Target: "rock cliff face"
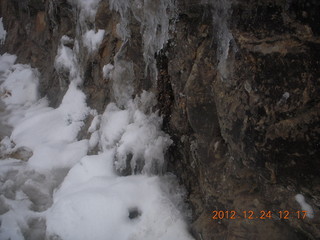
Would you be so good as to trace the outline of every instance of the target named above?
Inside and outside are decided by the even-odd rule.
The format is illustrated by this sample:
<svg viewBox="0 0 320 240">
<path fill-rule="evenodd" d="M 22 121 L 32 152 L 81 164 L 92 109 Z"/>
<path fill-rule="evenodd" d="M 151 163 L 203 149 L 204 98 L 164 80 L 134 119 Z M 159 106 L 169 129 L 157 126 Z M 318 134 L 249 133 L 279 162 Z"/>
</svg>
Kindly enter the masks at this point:
<svg viewBox="0 0 320 240">
<path fill-rule="evenodd" d="M 176 148 L 173 153 L 172 168 L 177 169 L 185 184 L 192 189 L 190 197 L 196 216 L 195 226 L 202 239 L 315 239 L 319 237 L 318 227 L 320 222 L 315 218 L 311 220 L 240 221 L 236 220 L 208 221 L 212 210 L 235 210 L 239 212 L 250 209 L 257 213 L 262 210 L 270 210 L 276 212 L 282 209 L 292 211 L 299 208 L 294 199 L 294 194 L 303 193 L 318 215 L 319 203 L 319 142 L 319 59 L 318 53 L 319 40 L 312 9 L 319 9 L 319 5 L 311 3 L 276 1 L 242 1 L 234 2 L 229 9 L 223 9 L 227 4 L 221 1 L 221 5 L 200 5 L 186 4 L 181 7 L 184 13 L 179 19 L 169 52 L 169 74 L 174 97 L 169 127 L 176 139 Z M 228 21 L 228 29 L 220 29 L 211 18 L 219 22 Z M 226 54 L 219 52 L 227 39 Z M 228 16 L 224 16 L 223 11 L 228 12 Z"/>
<path fill-rule="evenodd" d="M 92 28 L 105 30 L 106 34 L 98 50 L 91 53 L 80 43 L 81 73 L 84 79 L 83 88 L 88 97 L 88 104 L 102 112 L 109 100 L 114 100 L 112 80 L 103 76 L 102 67 L 109 63 L 113 64 L 132 63 L 130 72 L 124 71 L 121 76 L 134 75 L 132 95 L 148 90 L 154 91 L 158 97 L 158 107 L 164 119 L 164 130 L 170 134 L 175 143 L 168 152 L 168 170 L 177 175 L 188 191 L 188 201 L 192 210 L 191 229 L 196 239 L 320 239 L 320 145 L 320 16 L 320 3 L 315 0 L 267 0 L 241 0 L 237 1 L 225 0 L 212 1 L 178 0 L 172 8 L 173 1 L 158 0 L 150 5 L 150 1 L 127 1 L 118 3 L 131 3 L 125 13 L 129 22 L 123 22 L 123 12 L 111 6 L 108 1 L 100 1 L 95 18 L 85 24 Z M 53 65 L 63 34 L 73 39 L 81 28 L 78 11 L 74 11 L 69 1 L 37 0 L 1 0 L 0 11 L 8 35 L 0 51 L 17 54 L 19 62 L 30 64 L 38 69 L 42 75 L 41 92 L 43 96 L 47 95 L 52 105 L 58 105 L 68 85 L 68 79 L 63 72 L 58 72 Z M 161 49 L 161 44 L 147 45 L 146 35 L 149 26 L 140 16 L 147 16 L 147 12 L 154 14 L 162 9 L 167 15 L 158 24 L 154 42 L 165 34 L 164 25 L 168 24 L 169 39 Z M 260 211 L 273 211 L 272 219 L 212 219 L 214 210 L 233 211 L 243 215 L 243 211 L 254 211 L 255 217 L 260 215 Z M 278 219 L 279 211 L 295 212 L 302 209 L 295 199 L 297 193 L 303 194 L 314 211 L 314 218 L 299 219 L 292 213 L 290 219 Z M 117 26 L 121 22 L 129 29 L 128 36 L 120 35 Z"/>
</svg>

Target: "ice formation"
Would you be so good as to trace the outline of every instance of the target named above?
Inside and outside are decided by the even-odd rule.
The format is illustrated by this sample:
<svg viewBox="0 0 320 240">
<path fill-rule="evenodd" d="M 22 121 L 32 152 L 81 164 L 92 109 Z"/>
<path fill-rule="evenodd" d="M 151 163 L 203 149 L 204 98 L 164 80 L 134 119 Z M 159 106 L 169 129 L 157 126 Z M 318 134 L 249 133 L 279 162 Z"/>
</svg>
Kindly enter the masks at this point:
<svg viewBox="0 0 320 240">
<path fill-rule="evenodd" d="M 84 20 L 92 21 L 100 0 L 83 1 L 69 0 L 77 10 L 83 13 L 78 22 L 76 37 L 72 39 L 65 35 L 61 38 L 55 61 L 55 68 L 66 85 L 66 92 L 60 105 L 56 108 L 49 107 L 47 99 L 39 98 L 38 89 L 40 74 L 28 65 L 14 64 L 16 57 L 8 54 L 0 55 L 0 83 L 1 97 L 10 111 L 4 121 L 13 128 L 11 135 L 3 138 L 0 144 L 2 156 L 0 163 L 0 223 L 0 239 L 80 239 L 94 239 L 141 240 L 146 239 L 161 240 L 192 239 L 188 231 L 181 209 L 184 193 L 179 187 L 173 189 L 172 178 L 165 173 L 165 152 L 172 142 L 169 136 L 161 130 L 162 120 L 158 113 L 153 111 L 155 99 L 152 93 L 143 92 L 138 96 L 132 97 L 134 75 L 132 63 L 116 57 L 113 65 L 109 64 L 104 67 L 103 74 L 105 78 L 112 78 L 114 102 L 109 103 L 101 116 L 87 106 L 85 94 L 81 91 L 82 77 L 79 60 L 81 43 L 91 51 L 95 51 L 101 42 L 105 32 L 101 30 L 88 29 Z M 173 10 L 173 1 L 158 0 L 158 10 L 151 1 L 110 1 L 110 6 L 122 15 L 121 23 L 125 29 L 128 6 L 132 6 L 135 18 L 140 21 L 144 44 L 143 51 L 147 68 L 154 68 L 155 61 L 150 55 L 161 49 L 168 39 L 169 26 L 168 22 Z M 79 135 L 90 116 L 93 120 L 87 131 L 88 139 L 79 139 Z M 88 155 L 93 148 L 99 149 L 95 155 Z M 126 171 L 126 176 L 118 175 Z M 128 37 L 123 32 L 123 38 Z"/>
<path fill-rule="evenodd" d="M 306 204 L 305 198 L 302 194 L 298 194 L 295 196 L 295 200 L 300 204 L 302 211 L 306 211 L 306 215 L 308 218 L 312 218 L 314 217 L 314 213 L 312 207 L 307 202 Z"/>
</svg>

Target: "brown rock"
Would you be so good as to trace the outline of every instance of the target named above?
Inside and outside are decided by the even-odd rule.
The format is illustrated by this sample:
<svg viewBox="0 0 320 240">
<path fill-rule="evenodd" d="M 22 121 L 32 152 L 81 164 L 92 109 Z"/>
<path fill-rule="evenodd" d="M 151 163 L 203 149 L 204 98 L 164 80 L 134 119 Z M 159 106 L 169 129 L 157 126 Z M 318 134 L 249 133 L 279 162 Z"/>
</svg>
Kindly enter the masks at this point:
<svg viewBox="0 0 320 240">
<path fill-rule="evenodd" d="M 39 12 L 37 13 L 36 22 L 36 31 L 39 32 L 43 32 L 45 30 L 46 26 L 46 22 L 45 17 L 46 17 L 45 12 Z"/>
</svg>

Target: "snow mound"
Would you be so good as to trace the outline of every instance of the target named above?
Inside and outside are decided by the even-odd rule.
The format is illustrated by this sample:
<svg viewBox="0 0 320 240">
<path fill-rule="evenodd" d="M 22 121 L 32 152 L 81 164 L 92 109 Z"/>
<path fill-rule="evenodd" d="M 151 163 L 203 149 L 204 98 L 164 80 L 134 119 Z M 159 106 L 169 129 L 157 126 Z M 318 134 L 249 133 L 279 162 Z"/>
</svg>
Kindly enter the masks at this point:
<svg viewBox="0 0 320 240">
<path fill-rule="evenodd" d="M 117 177 L 112 170 L 112 164 L 114 152 L 111 151 L 100 155 L 85 157 L 76 165 L 70 170 L 61 187 L 54 195 L 54 204 L 47 212 L 47 232 L 49 236 L 58 236 L 64 240 L 73 239 L 94 239 L 141 240 L 148 239 L 159 240 L 192 239 L 187 232 L 187 228 L 181 216 L 170 199 L 162 191 L 159 177 L 149 177 L 141 175 L 137 176 Z"/>
<path fill-rule="evenodd" d="M 16 125 L 12 133 L 11 138 L 16 144 L 17 147 L 27 147 L 33 150 L 33 156 L 30 158 L 29 163 L 32 167 L 38 170 L 51 169 L 55 167 L 71 167 L 88 152 L 88 140 L 77 141 L 77 135 L 84 123 L 84 121 L 90 110 L 86 105 L 85 100 L 85 95 L 72 83 L 71 83 L 67 92 L 64 97 L 60 106 L 56 109 L 45 106 L 32 112 L 32 114 L 26 114 L 22 122 Z"/>
<path fill-rule="evenodd" d="M 56 56 L 54 65 L 56 70 L 57 70 L 60 75 L 66 75 L 66 77 L 71 78 L 75 76 L 77 72 L 76 63 L 76 61 L 73 50 L 69 47 L 64 44 L 73 43 L 73 40 L 66 36 L 62 36 L 61 40 L 60 41 L 60 45 L 58 49 L 58 52 Z"/>
<path fill-rule="evenodd" d="M 94 30 L 90 30 L 85 33 L 83 37 L 83 41 L 85 45 L 89 50 L 91 52 L 92 52 L 98 49 L 103 39 L 105 32 L 105 30 L 103 30 L 99 29 L 96 33 Z"/>
<path fill-rule="evenodd" d="M 24 65 L 20 64 L 12 65 L 15 59 L 14 57 L 3 55 L 0 61 L 1 66 L 6 67 L 13 65 L 1 76 L 4 80 L 0 87 L 1 94 L 1 98 L 7 105 L 30 105 L 34 103 L 38 100 L 39 73 L 36 69 L 32 69 L 29 65 Z"/>
<path fill-rule="evenodd" d="M 154 97 L 152 93 L 143 92 L 142 95 L 134 100 L 127 103 L 127 108 L 123 110 L 117 107 L 114 103 L 110 103 L 107 107 L 105 112 L 102 117 L 101 128 L 101 138 L 100 143 L 102 149 L 109 149 L 116 146 L 115 165 L 116 169 L 120 171 L 130 172 L 130 174 L 145 173 L 149 174 L 162 173 L 164 169 L 164 155 L 167 149 L 172 143 L 170 137 L 161 130 L 162 123 L 162 119 L 157 113 L 152 112 L 153 102 L 149 100 Z"/>
<path fill-rule="evenodd" d="M 15 56 L 3 55 L 0 59 L 0 69 L 4 69 L 1 76 L 1 89 L 4 93 L 4 99 L 7 108 L 12 108 L 7 121 L 13 128 L 12 135 L 1 140 L 0 149 L 10 153 L 17 149 L 28 149 L 33 155 L 25 161 L 9 158 L 0 161 L 0 178 L 3 183 L 0 187 L 0 220 L 1 224 L 0 239 L 74 239 L 161 240 L 192 239 L 189 233 L 180 208 L 185 197 L 178 187 L 172 190 L 172 184 L 163 174 L 165 169 L 164 154 L 172 142 L 169 136 L 161 130 L 162 120 L 158 113 L 153 111 L 156 103 L 155 97 L 152 93 L 144 92 L 132 100 L 131 87 L 120 89 L 135 77 L 131 73 L 132 64 L 115 62 L 116 69 L 110 67 L 108 74 L 112 74 L 113 80 L 123 81 L 118 86 L 120 92 L 117 103 L 110 103 L 103 114 L 99 115 L 87 106 L 85 94 L 78 88 L 81 81 L 79 65 L 77 61 L 76 44 L 73 50 L 67 46 L 71 39 L 63 36 L 55 63 L 56 70 L 67 71 L 70 83 L 59 107 L 51 108 L 45 98 L 39 99 L 37 90 L 39 79 L 38 71 L 28 65 L 14 64 Z M 94 117 L 87 132 L 88 139 L 78 140 L 79 132 L 84 130 L 84 122 L 90 114 Z M 88 155 L 88 151 L 99 145 L 98 155 Z M 118 172 L 137 175 L 119 176 Z M 159 172 L 160 176 L 151 176 Z"/>
</svg>

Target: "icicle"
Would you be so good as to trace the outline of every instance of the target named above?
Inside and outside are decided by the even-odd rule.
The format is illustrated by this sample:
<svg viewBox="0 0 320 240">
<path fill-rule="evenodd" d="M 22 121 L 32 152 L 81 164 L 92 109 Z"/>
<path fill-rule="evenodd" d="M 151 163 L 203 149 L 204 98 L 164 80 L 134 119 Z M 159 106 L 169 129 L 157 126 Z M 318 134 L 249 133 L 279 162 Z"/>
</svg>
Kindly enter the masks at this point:
<svg viewBox="0 0 320 240">
<path fill-rule="evenodd" d="M 230 15 L 231 7 L 231 0 L 220 0 L 216 1 L 204 0 L 203 3 L 206 4 L 210 4 L 212 7 L 213 26 L 217 33 L 216 37 L 217 45 L 217 51 L 218 69 L 222 81 L 227 81 L 231 77 L 232 73 L 232 69 L 233 63 L 232 56 L 229 55 L 230 52 L 235 52 L 236 48 L 233 36 L 228 27 L 228 20 Z"/>
<path fill-rule="evenodd" d="M 5 29 L 4 31 L 4 28 L 2 20 L 4 18 L 0 18 L 0 43 L 1 45 L 5 43 L 4 42 L 6 38 L 7 33 Z"/>
<path fill-rule="evenodd" d="M 118 12 L 121 17 L 121 21 L 117 27 L 118 35 L 125 41 L 129 39 L 131 31 L 128 25 L 130 17 L 134 17 L 141 24 L 141 32 L 143 43 L 143 56 L 145 64 L 145 76 L 148 76 L 155 81 L 157 76 L 156 61 L 154 57 L 155 53 L 159 52 L 167 42 L 169 38 L 170 22 L 169 24 L 170 19 L 174 18 L 175 16 L 176 7 L 173 0 L 118 0 L 109 0 L 110 4 L 110 8 Z"/>
</svg>

